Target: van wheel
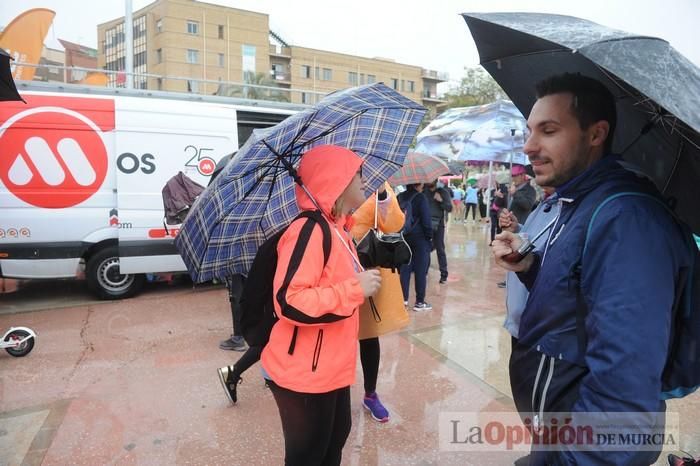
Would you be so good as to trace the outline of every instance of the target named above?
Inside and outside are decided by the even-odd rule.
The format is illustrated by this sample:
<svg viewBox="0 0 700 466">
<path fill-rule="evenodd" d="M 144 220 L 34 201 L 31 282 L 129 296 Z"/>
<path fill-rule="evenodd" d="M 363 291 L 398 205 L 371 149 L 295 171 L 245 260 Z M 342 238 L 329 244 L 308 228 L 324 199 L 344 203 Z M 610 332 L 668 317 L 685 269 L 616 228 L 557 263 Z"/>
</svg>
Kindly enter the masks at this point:
<svg viewBox="0 0 700 466">
<path fill-rule="evenodd" d="M 142 287 L 145 281 L 145 276 L 142 274 L 121 274 L 119 268 L 119 263 L 118 248 L 115 246 L 110 246 L 99 251 L 92 256 L 88 261 L 86 269 L 86 277 L 89 289 L 101 299 L 109 300 L 129 298 L 135 295 Z"/>
</svg>

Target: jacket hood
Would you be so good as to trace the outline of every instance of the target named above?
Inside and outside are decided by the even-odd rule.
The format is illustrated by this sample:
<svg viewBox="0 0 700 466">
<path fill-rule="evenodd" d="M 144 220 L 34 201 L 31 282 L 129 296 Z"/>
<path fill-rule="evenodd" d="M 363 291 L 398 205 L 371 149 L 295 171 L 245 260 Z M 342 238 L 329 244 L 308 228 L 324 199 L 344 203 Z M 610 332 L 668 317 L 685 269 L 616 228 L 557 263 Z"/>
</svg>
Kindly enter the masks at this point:
<svg viewBox="0 0 700 466">
<path fill-rule="evenodd" d="M 320 145 L 311 149 L 303 155 L 297 171 L 303 183 L 317 202 L 324 213 L 330 217 L 331 209 L 336 201 L 346 188 L 363 163 L 363 159 L 348 149 L 332 145 Z M 302 210 L 312 210 L 316 208 L 311 200 L 301 187 L 297 185 L 295 189 L 298 206 Z"/>
</svg>

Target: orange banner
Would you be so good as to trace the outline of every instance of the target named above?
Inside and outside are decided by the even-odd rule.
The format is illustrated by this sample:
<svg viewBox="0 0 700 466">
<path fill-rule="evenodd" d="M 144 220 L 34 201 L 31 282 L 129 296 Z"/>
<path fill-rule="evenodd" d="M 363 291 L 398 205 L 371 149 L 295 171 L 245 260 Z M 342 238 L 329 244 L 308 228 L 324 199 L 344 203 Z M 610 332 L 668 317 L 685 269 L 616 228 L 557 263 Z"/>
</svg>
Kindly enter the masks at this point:
<svg viewBox="0 0 700 466">
<path fill-rule="evenodd" d="M 40 61 L 44 40 L 55 16 L 55 11 L 43 8 L 38 8 L 25 11 L 9 23 L 0 36 L 0 47 L 4 49 L 18 62 L 36 65 Z M 12 75 L 15 80 L 33 80 L 36 68 L 12 63 Z"/>
<path fill-rule="evenodd" d="M 88 85 L 106 87 L 108 83 L 109 79 L 107 75 L 103 73 L 99 72 L 90 72 L 85 78 L 80 81 L 80 84 L 84 84 Z"/>
</svg>

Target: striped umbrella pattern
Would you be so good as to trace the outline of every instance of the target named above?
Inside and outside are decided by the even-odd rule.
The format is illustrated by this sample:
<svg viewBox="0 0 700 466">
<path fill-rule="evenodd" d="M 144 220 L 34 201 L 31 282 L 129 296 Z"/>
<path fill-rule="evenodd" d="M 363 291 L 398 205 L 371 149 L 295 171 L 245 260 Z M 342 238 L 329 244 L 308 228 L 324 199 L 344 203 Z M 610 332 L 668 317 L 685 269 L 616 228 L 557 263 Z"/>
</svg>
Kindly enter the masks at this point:
<svg viewBox="0 0 700 466">
<path fill-rule="evenodd" d="M 417 152 L 409 152 L 403 167 L 389 178 L 389 183 L 394 186 L 399 185 L 403 185 L 432 182 L 439 177 L 450 173 L 450 168 L 445 162 L 436 156 Z"/>
</svg>

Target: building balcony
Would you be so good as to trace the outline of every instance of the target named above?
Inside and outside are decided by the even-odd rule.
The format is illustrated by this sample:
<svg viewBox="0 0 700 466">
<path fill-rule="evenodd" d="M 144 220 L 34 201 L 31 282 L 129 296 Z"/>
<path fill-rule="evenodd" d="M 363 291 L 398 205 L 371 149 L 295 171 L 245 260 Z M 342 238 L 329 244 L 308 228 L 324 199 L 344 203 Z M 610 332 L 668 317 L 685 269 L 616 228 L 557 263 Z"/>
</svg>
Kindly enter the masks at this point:
<svg viewBox="0 0 700 466">
<path fill-rule="evenodd" d="M 280 46 L 272 44 L 269 44 L 269 52 L 270 56 L 281 58 L 291 59 L 291 48 L 286 46 Z"/>
<path fill-rule="evenodd" d="M 444 82 L 449 80 L 449 74 L 445 72 L 440 72 L 426 69 L 422 69 L 421 77 L 424 79 L 440 82 Z"/>
<path fill-rule="evenodd" d="M 287 85 L 291 85 L 291 78 L 290 73 L 271 70 L 270 73 L 270 78 L 278 84 Z"/>
<path fill-rule="evenodd" d="M 422 100 L 428 103 L 436 103 L 438 104 L 447 103 L 447 101 L 437 96 L 438 95 L 434 92 L 430 92 L 429 90 L 425 90 L 422 95 Z"/>
</svg>

